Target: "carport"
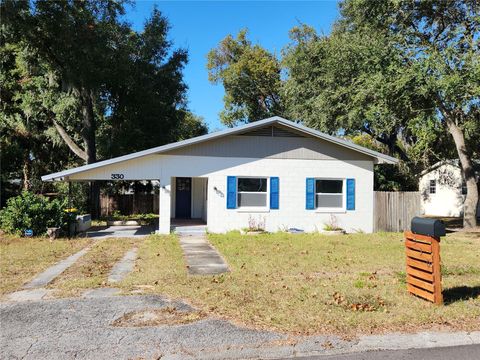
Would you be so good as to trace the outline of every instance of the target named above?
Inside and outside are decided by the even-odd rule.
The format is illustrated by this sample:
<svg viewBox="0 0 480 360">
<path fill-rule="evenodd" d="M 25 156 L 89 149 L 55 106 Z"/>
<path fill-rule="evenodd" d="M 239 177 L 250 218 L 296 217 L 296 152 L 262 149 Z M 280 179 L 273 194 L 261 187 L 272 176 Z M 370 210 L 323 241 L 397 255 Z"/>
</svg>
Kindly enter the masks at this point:
<svg viewBox="0 0 480 360">
<path fill-rule="evenodd" d="M 85 182 L 98 181 L 155 181 L 160 184 L 159 195 L 159 220 L 158 227 L 154 230 L 159 233 L 167 234 L 173 231 L 181 231 L 192 228 L 196 231 L 205 231 L 207 219 L 207 187 L 208 181 L 207 177 L 185 176 L 185 173 L 180 176 L 168 176 L 162 177 L 161 155 L 154 154 L 151 150 L 128 155 L 83 166 L 41 177 L 43 181 Z M 136 229 L 129 227 L 110 227 L 91 232 L 94 237 L 114 236 L 118 237 L 131 236 L 143 236 L 152 231 L 143 226 Z"/>
</svg>

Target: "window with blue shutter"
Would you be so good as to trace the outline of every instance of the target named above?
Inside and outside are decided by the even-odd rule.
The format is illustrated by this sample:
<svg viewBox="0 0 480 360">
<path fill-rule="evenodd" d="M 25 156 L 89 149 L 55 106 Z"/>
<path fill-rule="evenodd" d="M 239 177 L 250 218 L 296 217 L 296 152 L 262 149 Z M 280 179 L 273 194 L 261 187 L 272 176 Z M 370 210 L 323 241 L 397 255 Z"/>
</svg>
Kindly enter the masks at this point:
<svg viewBox="0 0 480 360">
<path fill-rule="evenodd" d="M 307 178 L 306 181 L 306 208 L 307 210 L 311 210 L 315 209 L 315 179 L 313 178 Z"/>
<path fill-rule="evenodd" d="M 279 209 L 279 178 L 277 177 L 271 177 L 270 180 L 270 209 Z"/>
<path fill-rule="evenodd" d="M 346 209 L 349 210 L 355 210 L 355 179 L 347 179 L 346 182 Z"/>
<path fill-rule="evenodd" d="M 237 198 L 237 180 L 235 176 L 228 176 L 227 179 L 227 209 L 234 209 L 236 208 Z"/>
</svg>

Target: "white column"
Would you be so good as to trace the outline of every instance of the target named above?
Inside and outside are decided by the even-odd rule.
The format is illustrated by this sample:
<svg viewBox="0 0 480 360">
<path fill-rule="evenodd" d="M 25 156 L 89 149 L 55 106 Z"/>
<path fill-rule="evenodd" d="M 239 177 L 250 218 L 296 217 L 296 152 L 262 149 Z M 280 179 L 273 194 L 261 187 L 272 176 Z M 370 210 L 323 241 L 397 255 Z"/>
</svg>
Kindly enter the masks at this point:
<svg viewBox="0 0 480 360">
<path fill-rule="evenodd" d="M 159 227 L 158 234 L 170 234 L 171 201 L 171 188 L 170 179 L 164 179 L 160 181 L 159 202 Z"/>
</svg>

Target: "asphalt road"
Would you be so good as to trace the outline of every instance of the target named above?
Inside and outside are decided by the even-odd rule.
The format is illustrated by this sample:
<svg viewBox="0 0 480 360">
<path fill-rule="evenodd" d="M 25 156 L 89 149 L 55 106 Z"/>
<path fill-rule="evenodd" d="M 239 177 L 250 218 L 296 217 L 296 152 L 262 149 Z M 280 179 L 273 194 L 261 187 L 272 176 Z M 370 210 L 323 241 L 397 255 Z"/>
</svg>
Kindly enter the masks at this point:
<svg viewBox="0 0 480 360">
<path fill-rule="evenodd" d="M 96 292 L 103 297 L 76 298 L 17 302 L 0 302 L 0 359 L 144 359 L 283 359 L 301 356 L 325 354 L 320 357 L 307 357 L 303 359 L 433 359 L 471 359 L 480 360 L 480 345 L 472 346 L 422 350 L 407 350 L 357 353 L 380 348 L 403 349 L 410 347 L 428 347 L 444 345 L 480 344 L 480 333 L 444 333 L 390 334 L 360 337 L 353 341 L 347 341 L 335 336 L 296 337 L 269 331 L 263 331 L 246 328 L 221 319 L 206 317 L 190 323 L 145 325 L 135 328 L 130 322 L 117 327 L 119 319 L 125 319 L 125 314 L 140 312 L 148 322 L 148 315 L 166 308 L 174 308 L 178 311 L 187 313 L 194 311 L 188 304 L 154 295 L 112 296 L 107 292 Z M 336 353 L 351 353 L 347 355 L 324 356 Z"/>
<path fill-rule="evenodd" d="M 476 345 L 471 345 L 448 347 L 421 349 L 415 349 L 388 351 L 375 351 L 328 356 L 301 357 L 296 359 L 303 360 L 480 360 L 480 344 Z"/>
</svg>

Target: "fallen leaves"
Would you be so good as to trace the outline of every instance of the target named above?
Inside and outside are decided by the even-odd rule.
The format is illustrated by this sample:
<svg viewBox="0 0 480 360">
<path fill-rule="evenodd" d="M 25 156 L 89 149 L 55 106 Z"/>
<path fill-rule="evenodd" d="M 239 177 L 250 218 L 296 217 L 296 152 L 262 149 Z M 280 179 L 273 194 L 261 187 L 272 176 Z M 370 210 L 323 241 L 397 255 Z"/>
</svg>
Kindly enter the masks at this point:
<svg viewBox="0 0 480 360">
<path fill-rule="evenodd" d="M 384 308 L 384 312 L 388 312 L 385 301 L 379 297 L 366 299 L 362 299 L 362 301 L 350 301 L 343 295 L 338 292 L 334 292 L 332 295 L 333 301 L 325 303 L 328 305 L 332 305 L 334 304 L 349 310 L 357 312 L 371 312 L 380 310 L 380 308 Z"/>
</svg>

